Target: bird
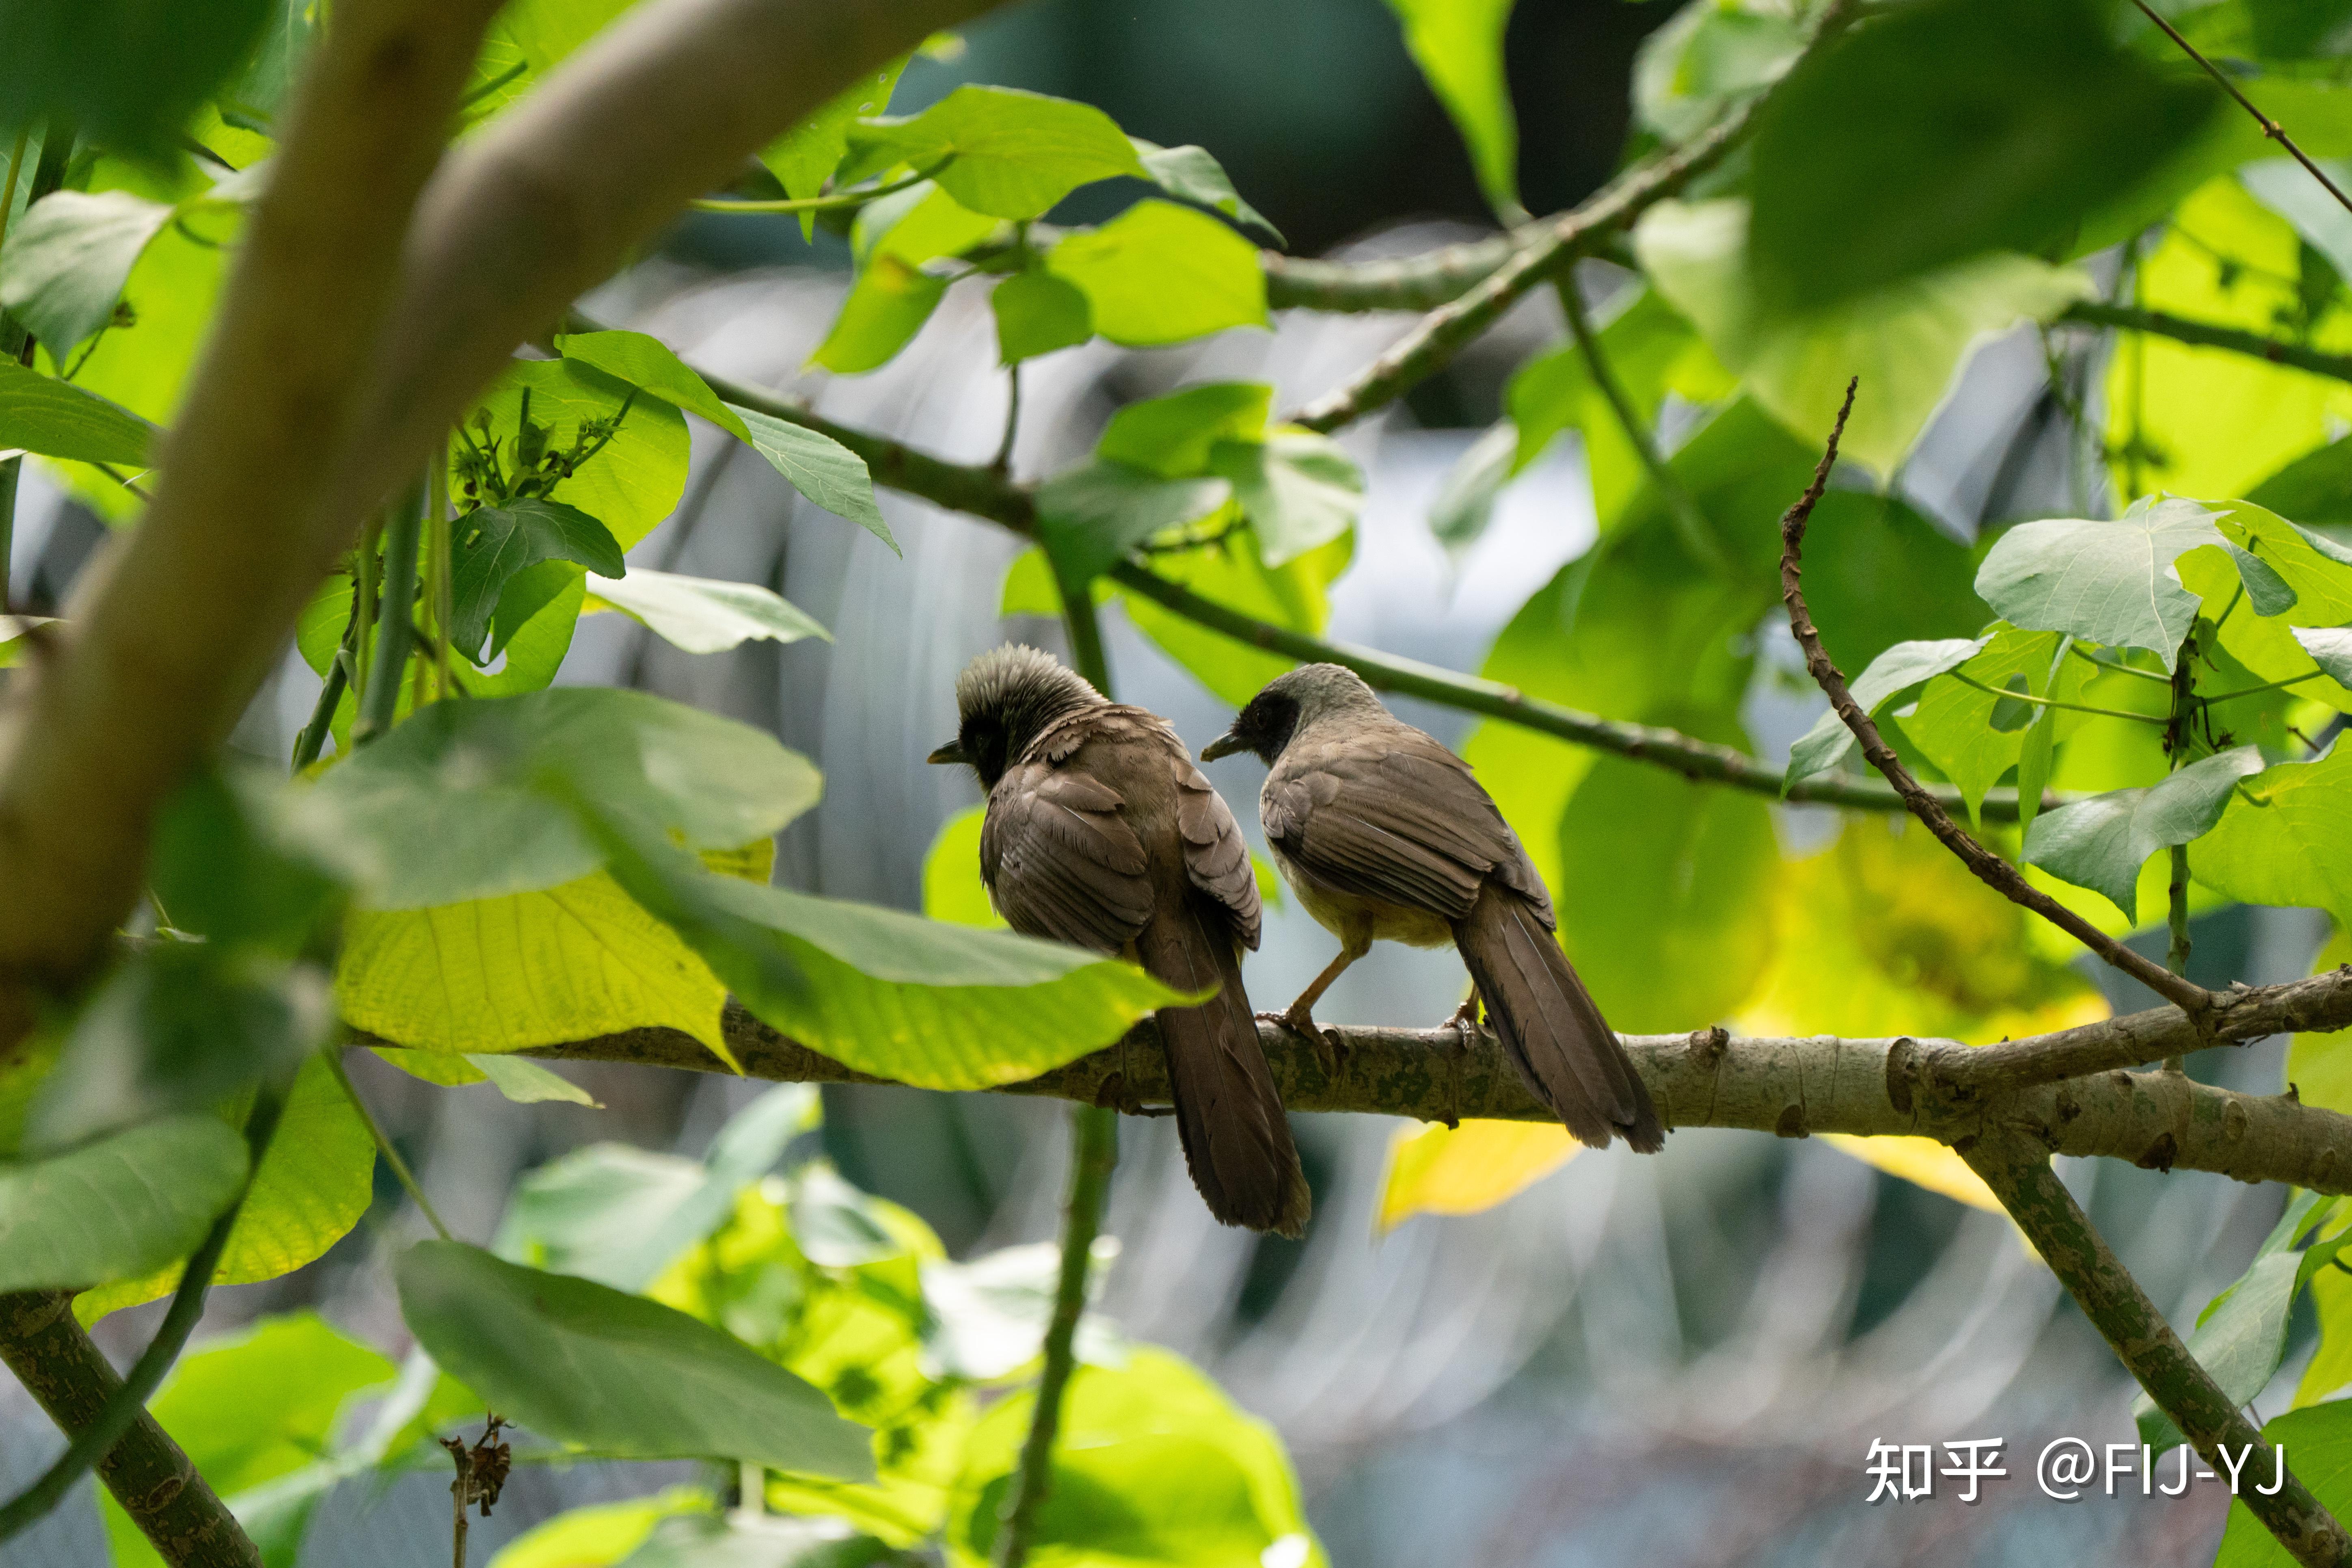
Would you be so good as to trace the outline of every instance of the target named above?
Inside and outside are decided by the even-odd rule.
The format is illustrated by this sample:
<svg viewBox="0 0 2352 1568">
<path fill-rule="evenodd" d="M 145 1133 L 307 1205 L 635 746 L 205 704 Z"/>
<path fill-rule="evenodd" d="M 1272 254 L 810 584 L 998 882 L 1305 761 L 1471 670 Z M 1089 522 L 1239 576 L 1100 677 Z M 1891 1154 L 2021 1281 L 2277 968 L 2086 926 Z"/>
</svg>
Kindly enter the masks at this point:
<svg viewBox="0 0 2352 1568">
<path fill-rule="evenodd" d="M 1518 1075 L 1581 1143 L 1601 1148 L 1618 1136 L 1644 1153 L 1661 1149 L 1664 1133 L 1646 1088 L 1555 938 L 1556 918 L 1547 888 L 1517 837 L 1469 767 L 1429 734 L 1393 717 L 1358 674 L 1334 663 L 1300 666 L 1271 681 L 1242 709 L 1228 731 L 1202 751 L 1202 762 L 1250 751 L 1270 766 L 1261 796 L 1261 820 L 1272 858 L 1305 908 L 1342 942 L 1341 952 L 1279 1017 L 1323 1048 L 1311 1009 L 1331 984 L 1377 940 L 1457 947 L 1475 987 L 1454 1022 L 1468 1034 L 1481 997 Z"/>
<path fill-rule="evenodd" d="M 980 850 L 982 874 L 995 909 L 1015 931 L 1126 958 L 1178 991 L 1216 994 L 1199 1005 L 1161 1008 L 1157 1016 L 1181 1144 L 1192 1178 L 1212 1214 L 1223 1223 L 1298 1238 L 1311 1212 L 1311 1194 L 1243 983 L 1240 953 L 1259 944 L 1262 911 L 1254 870 L 1236 820 L 1171 725 L 1145 709 L 1112 703 L 1084 678 L 1036 648 L 1009 644 L 973 658 L 957 679 L 958 737 L 929 754 L 930 763 L 970 765 L 987 796 Z"/>
</svg>

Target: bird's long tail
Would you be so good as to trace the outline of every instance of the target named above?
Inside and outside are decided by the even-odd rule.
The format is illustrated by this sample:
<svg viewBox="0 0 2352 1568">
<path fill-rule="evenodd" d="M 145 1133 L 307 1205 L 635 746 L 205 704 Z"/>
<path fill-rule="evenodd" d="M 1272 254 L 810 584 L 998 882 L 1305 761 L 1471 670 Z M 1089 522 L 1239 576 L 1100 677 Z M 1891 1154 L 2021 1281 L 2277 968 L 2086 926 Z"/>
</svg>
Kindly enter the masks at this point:
<svg viewBox="0 0 2352 1568">
<path fill-rule="evenodd" d="M 1453 923 L 1456 943 L 1511 1059 L 1533 1093 L 1555 1110 L 1572 1135 L 1589 1146 L 1602 1147 L 1616 1134 L 1642 1152 L 1656 1152 L 1664 1142 L 1663 1130 L 1646 1088 L 1550 931 L 1526 899 L 1490 880 L 1465 918 Z"/>
<path fill-rule="evenodd" d="M 1173 910 L 1156 916 L 1137 939 L 1138 956 L 1147 971 L 1169 984 L 1194 993 L 1216 986 L 1217 994 L 1202 1005 L 1162 1009 L 1156 1017 L 1166 1057 L 1181 1139 L 1191 1176 L 1210 1210 L 1222 1223 L 1297 1237 L 1302 1234 L 1312 1202 L 1284 1109 L 1258 1039 L 1257 1026 L 1243 985 L 1237 945 L 1221 922 L 1204 918 L 1195 898 L 1186 896 Z"/>
</svg>

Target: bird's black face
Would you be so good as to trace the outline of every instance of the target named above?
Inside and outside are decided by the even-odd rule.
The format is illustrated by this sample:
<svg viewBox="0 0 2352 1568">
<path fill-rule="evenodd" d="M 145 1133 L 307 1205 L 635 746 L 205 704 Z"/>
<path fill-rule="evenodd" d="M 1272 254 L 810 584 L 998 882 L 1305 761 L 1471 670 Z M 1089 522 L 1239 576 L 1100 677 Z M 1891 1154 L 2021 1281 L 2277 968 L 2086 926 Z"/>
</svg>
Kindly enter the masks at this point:
<svg viewBox="0 0 2352 1568">
<path fill-rule="evenodd" d="M 933 763 L 962 763 L 972 767 L 984 792 L 992 790 L 1010 764 L 1011 742 L 1004 724 L 993 714 L 976 713 L 964 718 L 955 741 L 930 752 L 927 760 Z"/>
<path fill-rule="evenodd" d="M 1202 751 L 1202 760 L 1210 761 L 1247 750 L 1271 766 L 1287 744 L 1298 722 L 1301 710 L 1296 698 L 1288 692 L 1271 687 L 1259 692 L 1240 712 L 1227 732 Z"/>
</svg>

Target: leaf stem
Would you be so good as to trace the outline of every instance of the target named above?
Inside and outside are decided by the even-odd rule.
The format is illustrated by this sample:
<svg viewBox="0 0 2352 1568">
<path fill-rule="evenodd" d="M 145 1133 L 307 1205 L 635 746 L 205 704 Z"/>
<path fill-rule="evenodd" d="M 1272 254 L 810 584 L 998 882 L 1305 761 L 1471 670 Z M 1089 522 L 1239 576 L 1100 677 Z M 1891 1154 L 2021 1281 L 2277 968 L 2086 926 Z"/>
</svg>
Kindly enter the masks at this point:
<svg viewBox="0 0 2352 1568">
<path fill-rule="evenodd" d="M 2099 707 L 1994 688 L 1958 670 L 1948 672 L 1962 684 L 2000 699 L 2048 708 L 2060 709 L 2161 725 L 2168 721 L 2159 716 Z"/>
<path fill-rule="evenodd" d="M 2073 654 L 2105 672 L 2132 676 L 2169 687 L 2169 678 L 2152 671 L 2141 669 L 2120 661 L 2102 658 L 2087 651 L 2079 641 L 2070 641 L 2068 647 Z"/>
<path fill-rule="evenodd" d="M 2298 676 L 2214 696 L 2195 699 L 2200 705 L 2208 706 L 2268 691 L 2290 687 L 2327 675 L 2325 669 L 2315 669 Z"/>
<path fill-rule="evenodd" d="M 420 486 L 396 503 L 383 527 L 383 561 L 374 649 L 353 729 L 354 746 L 366 744 L 391 728 L 396 717 L 400 688 L 413 644 L 412 608 L 417 586 L 419 542 L 425 503 Z"/>
<path fill-rule="evenodd" d="M 1001 1517 L 992 1555 L 993 1568 L 1023 1568 L 1028 1558 L 1038 1513 L 1051 1490 L 1053 1447 L 1059 1430 L 1062 1403 L 1075 1366 L 1075 1337 L 1084 1308 L 1088 1270 L 1118 1149 L 1116 1111 L 1103 1107 L 1078 1104 L 1071 1110 L 1073 1156 L 1061 1241 L 1060 1267 L 1053 1310 L 1044 1342 L 1044 1357 L 1032 1422 Z"/>
<path fill-rule="evenodd" d="M 0 1509 L 0 1542 L 5 1542 L 47 1514 L 66 1492 L 126 1434 L 170 1369 L 202 1315 L 207 1291 L 276 1130 L 285 1101 L 285 1085 L 267 1080 L 260 1084 L 244 1126 L 249 1168 L 246 1183 L 187 1260 L 165 1316 L 155 1334 L 94 1420 L 73 1436 L 65 1452 L 34 1483 Z"/>
<path fill-rule="evenodd" d="M 367 1129 L 373 1142 L 394 1172 L 397 1180 L 442 1240 L 453 1240 L 453 1237 L 423 1192 L 413 1173 L 359 1093 L 341 1059 L 342 1046 L 331 1046 L 324 1054 L 332 1075 Z"/>
<path fill-rule="evenodd" d="M 886 185 L 805 198 L 766 200 L 740 200 L 723 198 L 698 198 L 687 204 L 693 210 L 743 214 L 811 213 L 861 206 L 882 196 L 896 194 L 930 179 L 946 167 L 950 159 Z"/>
</svg>

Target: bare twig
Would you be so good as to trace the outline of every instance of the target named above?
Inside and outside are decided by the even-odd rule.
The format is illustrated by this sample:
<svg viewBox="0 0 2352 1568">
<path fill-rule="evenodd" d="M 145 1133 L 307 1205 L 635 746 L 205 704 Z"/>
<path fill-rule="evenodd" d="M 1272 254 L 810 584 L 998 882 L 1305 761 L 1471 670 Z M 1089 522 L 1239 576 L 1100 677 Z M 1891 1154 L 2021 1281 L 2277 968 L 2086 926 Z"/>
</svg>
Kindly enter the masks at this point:
<svg viewBox="0 0 2352 1568">
<path fill-rule="evenodd" d="M 2016 1138 L 1991 1135 L 1958 1147 L 1969 1165 L 1986 1183 L 2130 1373 L 2210 1466 L 2221 1472 L 2224 1447 L 2237 1454 L 2239 1465 L 2268 1447 L 2261 1433 L 2206 1372 L 2101 1237 L 2050 1167 L 2045 1152 Z M 2273 1497 L 2251 1485 L 2237 1495 L 2297 1562 L 2315 1568 L 2332 1568 L 2352 1554 L 2352 1538 L 2291 1471 Z"/>
<path fill-rule="evenodd" d="M 2212 994 L 2120 943 L 2027 882 L 2016 868 L 1968 834 L 1906 769 L 1852 695 L 1845 679 L 1827 653 L 1811 619 L 1801 585 L 1801 545 L 1807 521 L 1826 488 L 1840 438 L 1853 402 L 1858 380 L 1851 383 L 1812 482 L 1782 519 L 1781 592 L 1794 632 L 1806 655 L 1808 669 L 1856 738 L 1864 755 L 1887 779 L 1910 810 L 1978 878 L 2010 900 L 2050 921 L 2108 963 L 2178 1005 L 2194 1017 L 2206 1016 L 2212 1007 Z"/>
<path fill-rule="evenodd" d="M 2258 123 L 2266 137 L 2278 142 L 2348 211 L 2352 211 L 2352 200 L 2293 140 L 2282 126 L 2255 105 L 2231 79 L 2144 0 L 2133 0 L 2136 6 L 2226 91 Z"/>
</svg>

